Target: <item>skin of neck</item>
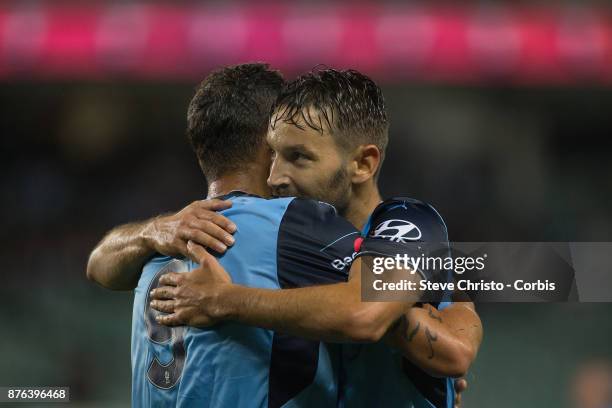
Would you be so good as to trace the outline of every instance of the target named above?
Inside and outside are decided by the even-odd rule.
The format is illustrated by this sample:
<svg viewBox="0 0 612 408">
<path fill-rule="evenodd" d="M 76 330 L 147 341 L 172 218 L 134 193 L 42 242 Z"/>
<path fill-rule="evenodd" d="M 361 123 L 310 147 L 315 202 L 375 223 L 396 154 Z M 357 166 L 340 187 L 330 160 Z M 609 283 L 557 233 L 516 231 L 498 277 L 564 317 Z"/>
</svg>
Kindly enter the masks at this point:
<svg viewBox="0 0 612 408">
<path fill-rule="evenodd" d="M 374 180 L 370 179 L 364 183 L 353 185 L 352 190 L 352 195 L 349 206 L 346 210 L 344 217 L 356 227 L 361 230 L 376 207 L 382 200 L 377 186 Z"/>
<path fill-rule="evenodd" d="M 261 177 L 252 173 L 248 173 L 236 171 L 234 172 L 224 174 L 220 177 L 209 182 L 207 194 L 207 198 L 213 198 L 228 194 L 233 191 L 241 191 L 246 193 L 265 197 L 269 197 L 269 189 L 265 181 L 265 177 L 263 184 L 261 181 Z"/>
<path fill-rule="evenodd" d="M 270 154 L 268 148 L 262 148 L 252 162 L 246 165 L 241 170 L 229 171 L 214 179 L 209 180 L 207 194 L 207 198 L 212 198 L 227 194 L 233 191 L 241 191 L 246 193 L 260 196 L 266 198 L 270 196 L 270 190 L 266 181 L 268 177 L 270 169 Z"/>
</svg>

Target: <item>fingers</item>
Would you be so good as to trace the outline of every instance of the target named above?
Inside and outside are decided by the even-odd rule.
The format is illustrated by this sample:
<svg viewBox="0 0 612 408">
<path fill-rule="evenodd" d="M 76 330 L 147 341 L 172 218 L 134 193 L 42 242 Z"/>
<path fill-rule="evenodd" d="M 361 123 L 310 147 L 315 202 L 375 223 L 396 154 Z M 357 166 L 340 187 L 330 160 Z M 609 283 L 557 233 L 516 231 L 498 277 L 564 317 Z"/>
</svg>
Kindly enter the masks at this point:
<svg viewBox="0 0 612 408">
<path fill-rule="evenodd" d="M 224 253 L 228 247 L 233 245 L 235 241 L 232 235 L 236 230 L 236 225 L 227 218 L 222 215 L 210 210 L 201 208 L 198 208 L 192 212 L 185 228 L 181 232 L 181 236 L 186 240 L 191 240 L 205 247 L 210 248 L 219 253 Z"/>
<path fill-rule="evenodd" d="M 234 244 L 234 239 L 232 236 L 216 225 L 208 221 L 195 220 L 190 223 L 190 229 L 185 230 L 181 234 L 185 241 L 191 240 L 201 245 L 214 250 L 220 253 L 224 253 L 227 249 L 227 247 Z"/>
<path fill-rule="evenodd" d="M 150 298 L 156 300 L 162 300 L 175 299 L 177 296 L 177 288 L 170 286 L 163 286 L 152 290 L 150 294 Z"/>
<path fill-rule="evenodd" d="M 209 199 L 201 200 L 197 201 L 199 207 L 206 210 L 219 211 L 227 209 L 232 207 L 232 200 L 222 200 L 212 198 L 214 199 Z"/>
<path fill-rule="evenodd" d="M 176 302 L 172 300 L 154 300 L 150 302 L 151 309 L 152 308 L 158 311 L 166 313 L 174 313 L 176 306 Z"/>
<path fill-rule="evenodd" d="M 215 211 L 231 208 L 232 202 L 227 200 L 210 199 L 212 200 L 202 200 L 193 202 L 175 215 L 158 219 L 157 224 L 157 230 L 165 233 L 158 239 L 161 243 L 156 250 L 167 255 L 174 256 L 177 252 L 187 257 L 186 242 L 191 240 L 205 247 L 213 250 L 221 254 L 225 253 L 228 247 L 234 245 L 234 239 L 232 235 L 237 229 L 236 225 L 224 216 Z"/>
<path fill-rule="evenodd" d="M 235 224 L 226 217 L 221 214 L 217 213 L 218 210 L 211 210 L 211 208 L 207 208 L 206 204 L 201 204 L 194 213 L 195 216 L 202 220 L 209 221 L 215 224 L 224 230 L 231 234 L 235 232 L 237 228 Z M 225 201 L 230 203 L 230 205 L 226 207 L 220 209 L 225 209 L 231 207 L 231 201 Z"/>
<path fill-rule="evenodd" d="M 229 274 L 218 261 L 217 258 L 200 246 L 190 241 L 187 246 L 190 253 L 189 257 L 201 265 L 200 267 L 190 272 L 192 274 L 200 276 L 206 276 L 207 284 L 212 285 L 214 281 L 216 284 L 229 283 L 233 282 Z"/>
<path fill-rule="evenodd" d="M 167 326 L 177 326 L 186 324 L 181 317 L 182 316 L 178 313 L 171 313 L 173 314 L 164 315 L 160 315 L 156 316 L 156 321 L 160 324 Z"/>
<path fill-rule="evenodd" d="M 159 280 L 159 286 L 178 286 L 181 282 L 184 277 L 184 273 L 173 272 L 169 272 L 167 273 L 162 275 Z"/>
<path fill-rule="evenodd" d="M 197 218 L 191 221 L 191 227 L 201 231 L 229 246 L 233 245 L 234 241 L 232 234 L 226 231 L 227 225 L 225 228 L 219 225 L 226 225 L 220 221 L 217 217 L 221 217 L 226 218 L 219 214 L 215 214 L 211 218 L 211 220 L 205 220 Z"/>
<path fill-rule="evenodd" d="M 207 251 L 202 246 L 198 245 L 191 241 L 187 242 L 187 248 L 189 255 L 190 259 L 194 260 L 194 262 L 199 263 L 201 267 L 208 268 L 216 263 L 216 258 Z"/>
<path fill-rule="evenodd" d="M 202 264 L 202 260 L 206 259 L 206 255 L 209 255 L 205 248 L 197 244 L 192 241 L 188 241 L 187 246 L 187 253 L 189 258 L 196 263 Z"/>
</svg>

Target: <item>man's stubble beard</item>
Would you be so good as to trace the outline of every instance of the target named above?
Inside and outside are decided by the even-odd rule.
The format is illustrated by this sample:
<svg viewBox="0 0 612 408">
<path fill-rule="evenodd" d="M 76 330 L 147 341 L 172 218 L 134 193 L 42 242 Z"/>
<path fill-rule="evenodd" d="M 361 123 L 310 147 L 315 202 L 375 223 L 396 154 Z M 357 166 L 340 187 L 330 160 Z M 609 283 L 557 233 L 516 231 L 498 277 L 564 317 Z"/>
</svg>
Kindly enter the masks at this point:
<svg viewBox="0 0 612 408">
<path fill-rule="evenodd" d="M 350 204 L 351 194 L 351 183 L 345 166 L 341 165 L 339 169 L 334 174 L 329 181 L 328 185 L 325 190 L 324 194 L 330 198 L 327 200 L 321 200 L 326 201 L 335 207 L 340 215 L 345 215 Z"/>
<path fill-rule="evenodd" d="M 324 183 L 324 187 L 316 189 L 314 192 L 306 192 L 296 186 L 288 189 L 277 189 L 272 192 L 275 197 L 280 197 L 295 196 L 301 198 L 311 199 L 328 203 L 334 206 L 340 215 L 345 215 L 350 204 L 352 186 L 345 165 L 341 165 L 335 173 Z"/>
</svg>

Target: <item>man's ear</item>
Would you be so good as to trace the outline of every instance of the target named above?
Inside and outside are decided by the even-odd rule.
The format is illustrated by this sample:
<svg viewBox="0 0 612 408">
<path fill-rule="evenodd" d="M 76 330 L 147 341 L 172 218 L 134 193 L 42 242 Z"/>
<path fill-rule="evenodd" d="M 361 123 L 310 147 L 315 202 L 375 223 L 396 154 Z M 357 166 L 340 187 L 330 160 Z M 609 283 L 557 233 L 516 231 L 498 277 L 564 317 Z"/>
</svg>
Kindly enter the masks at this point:
<svg viewBox="0 0 612 408">
<path fill-rule="evenodd" d="M 356 148 L 354 152 L 353 157 L 351 180 L 352 184 L 360 184 L 365 182 L 368 180 L 373 178 L 377 171 L 381 161 L 381 154 L 379 148 L 375 145 L 370 144 L 366 145 L 362 145 Z"/>
</svg>

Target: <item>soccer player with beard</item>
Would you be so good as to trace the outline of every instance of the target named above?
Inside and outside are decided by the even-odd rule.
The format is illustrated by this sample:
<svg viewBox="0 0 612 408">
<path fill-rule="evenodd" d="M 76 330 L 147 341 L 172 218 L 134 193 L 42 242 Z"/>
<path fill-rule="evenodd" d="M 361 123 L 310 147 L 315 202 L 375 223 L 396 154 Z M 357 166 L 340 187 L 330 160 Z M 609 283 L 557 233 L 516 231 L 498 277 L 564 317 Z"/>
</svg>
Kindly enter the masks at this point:
<svg viewBox="0 0 612 408">
<path fill-rule="evenodd" d="M 134 277 L 139 275 L 139 264 L 156 252 L 173 254 L 186 252 L 185 243 L 191 239 L 223 252 L 225 245 L 231 244 L 226 235 L 211 224 L 219 224 L 231 231 L 227 221 L 205 211 L 205 209 L 225 208 L 222 202 L 212 202 L 208 207 L 198 201 L 179 213 L 146 223 L 129 225 L 112 231 L 92 254 L 89 271 L 93 277 L 99 272 L 100 281 L 114 288 L 133 288 Z M 369 213 L 376 205 L 380 197 L 361 206 L 351 205 L 349 195 L 363 198 L 365 190 L 359 186 L 370 179 L 379 166 L 377 155 L 384 147 L 363 145 L 361 160 L 341 160 L 335 138 L 333 144 L 311 145 L 300 143 L 284 148 L 278 145 L 274 164 L 281 165 L 292 163 L 303 170 L 313 170 L 307 166 L 300 167 L 308 160 L 312 160 L 333 175 L 326 180 L 315 173 L 301 173 L 290 169 L 288 174 L 297 181 L 275 183 L 273 177 L 278 171 L 271 174 L 271 184 L 286 192 L 294 186 L 296 191 L 312 197 L 321 197 L 336 204 L 359 225 L 363 224 Z M 456 375 L 465 371 L 477 348 L 479 323 L 475 316 L 477 328 L 464 339 L 454 337 L 448 332 L 468 327 L 475 317 L 454 305 L 436 315 L 431 307 L 411 309 L 392 334 L 397 346 L 414 362 L 432 374 L 441 375 Z M 271 322 L 257 313 L 277 313 L 275 299 L 266 306 L 266 302 L 254 303 L 254 315 L 232 316 L 237 321 L 251 321 L 256 325 L 284 330 L 290 333 L 338 341 L 373 341 L 379 339 L 398 315 L 397 309 L 390 314 L 390 303 L 363 307 L 355 290 L 357 279 L 351 279 L 351 285 L 330 285 L 343 294 L 348 294 L 347 302 L 332 303 L 337 319 L 331 319 L 320 327 L 321 319 L 310 322 L 302 320 L 306 327 L 295 328 L 295 310 L 282 311 L 286 316 Z M 398 389 L 388 388 L 395 404 L 420 406 L 428 403 L 421 391 L 442 392 L 442 399 L 448 401 L 453 392 L 447 387 L 441 391 L 439 381 L 431 387 L 432 381 L 417 390 L 404 374 L 393 369 L 399 355 L 390 354 L 387 347 L 382 345 L 378 348 L 353 351 L 343 358 L 344 373 L 349 375 L 344 379 L 340 397 L 342 403 L 352 406 L 358 402 L 362 404 L 384 404 L 390 400 L 379 399 L 386 393 L 380 383 L 386 378 L 398 380 L 388 382 L 387 387 L 401 386 L 406 389 L 398 393 Z M 318 139 L 329 142 L 335 111 L 325 111 L 332 117 L 327 119 L 327 129 L 322 126 L 324 117 L 319 116 L 319 128 L 306 118 L 318 117 L 314 111 L 302 109 L 297 105 L 277 117 L 282 120 L 277 133 L 281 135 L 282 123 L 303 131 L 316 130 Z M 181 319 L 186 323 L 203 326 L 213 323 L 221 309 L 212 313 L 204 307 L 188 307 L 191 299 L 181 299 L 181 307 L 172 302 L 171 307 L 176 312 L 160 322 L 175 324 Z M 180 279 L 170 273 L 168 279 L 161 277 L 162 282 L 179 284 L 196 290 L 181 291 L 182 295 L 204 289 L 204 294 L 214 292 L 221 287 L 237 289 L 238 285 L 211 285 L 210 279 L 195 271 Z M 340 74 L 329 70 L 328 74 L 339 74 L 357 79 L 357 89 L 355 82 L 350 80 L 331 90 L 336 93 L 345 89 L 355 91 L 365 84 L 366 97 L 376 96 L 380 91 L 369 79 L 350 72 Z M 429 220 L 437 220 L 430 207 L 413 200 L 410 206 L 415 217 L 421 212 Z M 437 354 L 435 358 L 425 359 L 426 350 L 432 349 L 432 336 L 416 336 L 420 333 L 435 333 Z M 378 366 L 370 364 L 366 369 L 374 374 L 358 379 L 359 367 L 373 357 Z M 367 131 L 370 122 L 357 124 L 360 132 Z M 413 371 L 413 383 L 428 376 L 419 372 L 416 379 Z M 306 100 L 303 106 L 311 108 L 318 103 Z M 365 94 L 353 91 L 355 99 L 363 98 Z M 380 99 L 374 102 L 374 107 L 380 107 L 383 98 L 380 94 Z M 202 258 L 209 265 L 219 266 L 213 260 Z M 162 309 L 169 307 L 166 301 L 157 305 Z M 279 160 L 279 153 L 285 156 L 286 164 Z M 228 277 L 219 275 L 221 282 L 226 282 Z M 408 342 L 405 334 L 409 330 L 411 336 Z M 246 297 L 240 300 L 248 302 L 254 300 Z M 325 320 L 330 313 L 325 313 L 320 316 Z M 420 225 L 424 231 L 431 226 Z M 214 241 L 214 236 L 226 242 Z M 306 299 L 299 297 L 297 305 Z M 207 223 L 206 219 L 213 219 L 214 223 Z M 164 290 L 156 292 L 164 297 Z M 433 230 L 440 230 L 439 226 L 434 226 Z M 198 252 L 203 258 L 208 255 Z"/>
<path fill-rule="evenodd" d="M 360 258 L 353 261 L 349 282 L 315 287 L 278 290 L 257 289 L 220 281 L 227 274 L 216 260 L 201 248 L 193 248 L 204 267 L 189 274 L 167 274 L 159 283 L 166 286 L 153 291 L 153 307 L 170 315 L 157 318 L 164 325 L 184 324 L 203 327 L 226 320 L 272 329 L 302 337 L 336 341 L 376 342 L 384 338 L 403 353 L 398 352 L 384 344 L 343 346 L 340 370 L 339 406 L 373 406 L 450 407 L 454 401 L 451 377 L 463 375 L 475 357 L 482 335 L 480 320 L 470 303 L 425 305 L 411 309 L 402 315 L 391 303 L 375 303 L 368 309 L 360 308 Z M 391 216 L 397 219 L 397 205 L 387 206 L 381 199 L 376 182 L 387 144 L 388 125 L 382 93 L 374 82 L 358 72 L 326 69 L 304 75 L 289 84 L 279 98 L 272 116 L 267 140 L 274 152 L 269 183 L 276 195 L 296 195 L 316 198 L 331 203 L 353 224 L 363 229 L 364 236 Z M 400 216 L 417 225 L 422 233 L 421 241 L 440 241 L 440 230 L 447 240 L 444 223 L 432 207 L 415 200 L 391 200 L 407 209 Z M 206 276 L 219 278 L 207 283 Z M 368 220 L 373 212 L 377 219 Z"/>
<path fill-rule="evenodd" d="M 148 230 L 148 224 L 161 231 L 172 229 L 178 217 L 170 216 L 143 225 L 135 224 L 123 228 L 124 235 L 113 231 L 92 254 L 88 268 L 88 276 L 107 287 L 132 289 L 136 281 L 132 323 L 132 407 L 166 406 L 187 407 L 217 406 L 240 407 L 271 407 L 297 405 L 335 406 L 338 392 L 334 364 L 327 346 L 320 342 L 297 338 L 246 325 L 229 323 L 205 330 L 189 327 L 168 328 L 155 321 L 157 312 L 150 308 L 150 292 L 167 272 L 174 270 L 192 270 L 198 266 L 180 256 L 165 256 L 142 245 L 148 235 L 160 235 Z M 209 198 L 219 196 L 233 203 L 223 214 L 237 226 L 235 246 L 221 258 L 222 265 L 232 271 L 232 281 L 248 286 L 275 289 L 346 281 L 349 267 L 335 268 L 332 261 L 354 251 L 351 238 L 359 235 L 357 230 L 328 204 L 294 197 L 266 199 L 269 194 L 266 179 L 269 173 L 270 151 L 265 140 L 271 108 L 284 82 L 280 74 L 263 64 L 245 64 L 214 71 L 199 86 L 189 106 L 187 133 L 207 181 Z M 193 203 L 190 213 L 203 217 L 203 203 Z M 123 269 L 116 267 L 113 250 L 123 259 Z M 189 222 L 199 229 L 205 220 L 196 217 Z M 150 257 L 142 256 L 148 250 L 152 252 Z M 164 241 L 166 232 L 156 242 Z M 134 262 L 141 262 L 145 265 L 134 266 Z"/>
</svg>

